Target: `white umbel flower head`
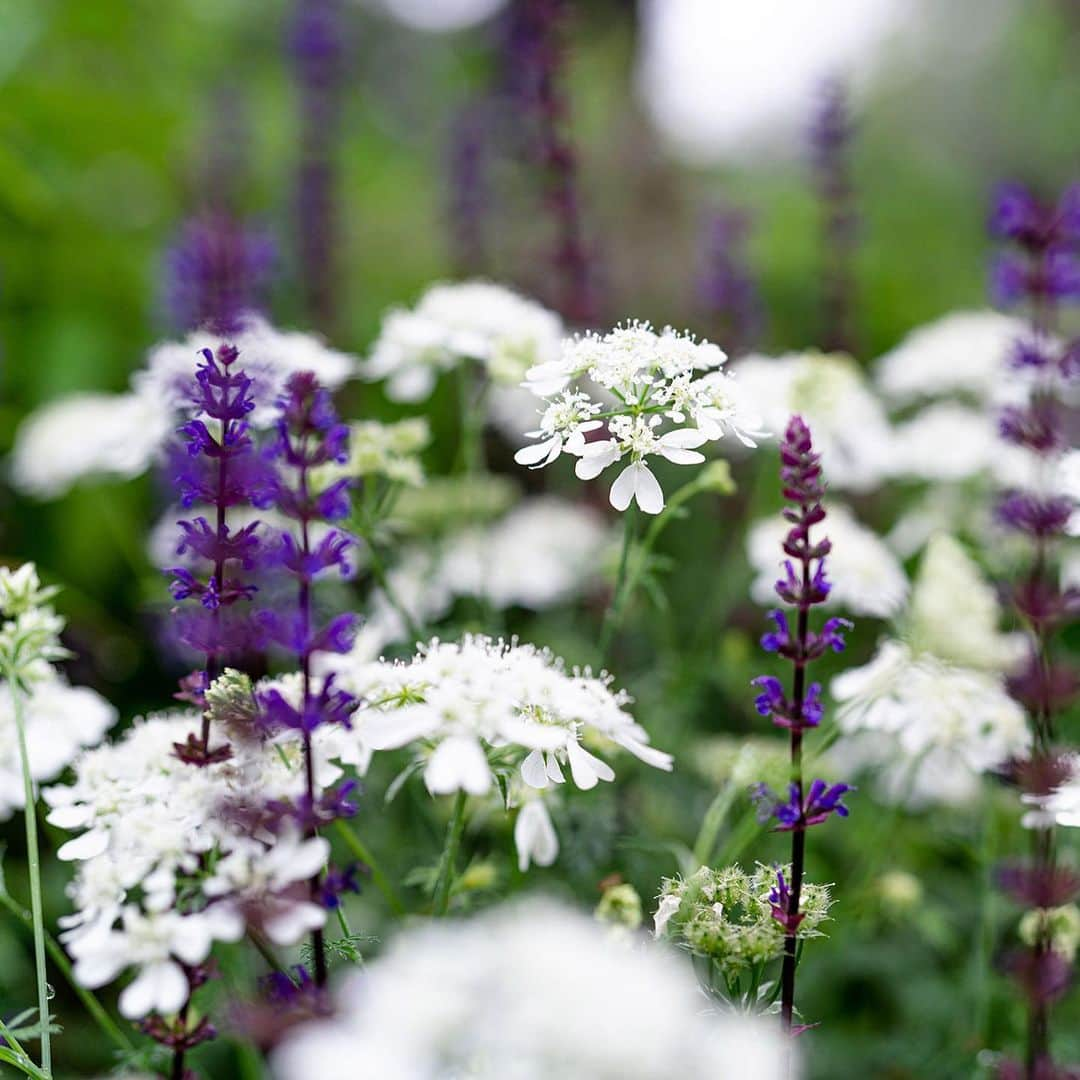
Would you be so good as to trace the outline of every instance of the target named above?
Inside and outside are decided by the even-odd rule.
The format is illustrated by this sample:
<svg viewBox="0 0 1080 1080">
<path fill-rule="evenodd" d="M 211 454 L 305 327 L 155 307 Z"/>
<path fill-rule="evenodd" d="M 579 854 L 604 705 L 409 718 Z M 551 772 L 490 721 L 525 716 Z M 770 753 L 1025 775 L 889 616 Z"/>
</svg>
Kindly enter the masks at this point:
<svg viewBox="0 0 1080 1080">
<path fill-rule="evenodd" d="M 829 504 L 828 532 L 832 545 L 827 564 L 827 577 L 832 586 L 826 604 L 854 613 L 882 618 L 896 615 L 902 608 L 908 594 L 908 581 L 900 563 L 881 538 L 857 520 L 848 508 L 841 505 Z M 747 536 L 747 556 L 757 575 L 752 586 L 753 598 L 760 603 L 770 603 L 774 598 L 774 584 L 782 574 L 781 545 L 789 526 L 785 522 L 774 515 L 754 524 Z"/>
<path fill-rule="evenodd" d="M 393 401 L 418 402 L 430 396 L 440 373 L 454 368 L 467 359 L 479 362 L 490 380 L 497 385 L 515 386 L 531 366 L 544 363 L 558 356 L 563 330 L 559 315 L 501 285 L 482 281 L 469 281 L 458 283 L 441 283 L 430 287 L 413 309 L 394 309 L 386 316 L 371 355 L 363 368 L 366 379 L 385 380 L 387 394 Z"/>
<path fill-rule="evenodd" d="M 658 944 L 614 936 L 596 920 L 549 902 L 531 902 L 496 909 L 472 920 L 407 931 L 381 957 L 340 988 L 335 1018 L 300 1027 L 275 1053 L 272 1064 L 277 1080 L 298 1080 L 316 1075 L 326 1080 L 346 1080 L 359 1075 L 411 1080 L 437 1080 L 462 1074 L 476 1080 L 587 1080 L 602 1077 L 638 1080 L 699 1076 L 776 1080 L 790 1076 L 787 1060 L 791 1050 L 770 1022 L 743 1016 L 711 1015 L 689 969 Z"/>
<path fill-rule="evenodd" d="M 671 770 L 672 757 L 650 745 L 648 735 L 626 710 L 628 695 L 612 690 L 610 676 L 594 677 L 588 669 L 568 671 L 547 649 L 467 635 L 459 642 L 430 641 L 408 662 L 351 663 L 345 656 L 337 669 L 338 683 L 367 704 L 354 715 L 352 733 L 339 740 L 340 761 L 363 769 L 373 753 L 413 745 L 422 764 L 425 784 L 434 796 L 461 791 L 480 797 L 494 791 L 496 767 L 537 791 L 566 782 L 568 772 L 576 788 L 587 790 L 614 779 L 614 769 L 592 750 L 623 748 L 653 767 Z"/>
<path fill-rule="evenodd" d="M 803 416 L 813 431 L 815 447 L 821 454 L 823 468 L 832 488 L 862 492 L 874 488 L 890 473 L 892 440 L 889 423 L 880 402 L 869 386 L 855 361 L 843 354 L 791 353 L 776 358 L 758 355 L 741 358 L 734 370 L 750 400 L 764 418 L 765 427 L 781 431 L 793 413 Z"/>
<path fill-rule="evenodd" d="M 631 322 L 602 336 L 592 334 L 566 341 L 560 359 L 532 367 L 523 384 L 545 400 L 538 428 L 525 434 L 538 441 L 517 451 L 516 462 L 536 469 L 552 463 L 564 452 L 578 457 L 575 473 L 582 480 L 594 479 L 616 462 L 623 465 L 609 492 L 611 505 L 622 512 L 634 501 L 644 513 L 659 514 L 664 508 L 664 494 L 648 460 L 658 457 L 679 465 L 701 464 L 705 459 L 699 448 L 728 434 L 751 448 L 764 435 L 759 418 L 732 377 L 718 370 L 727 359 L 719 347 L 666 328 L 658 334 L 645 322 Z M 591 439 L 607 422 L 607 437 Z M 601 388 L 606 400 L 594 398 L 595 387 Z"/>
</svg>

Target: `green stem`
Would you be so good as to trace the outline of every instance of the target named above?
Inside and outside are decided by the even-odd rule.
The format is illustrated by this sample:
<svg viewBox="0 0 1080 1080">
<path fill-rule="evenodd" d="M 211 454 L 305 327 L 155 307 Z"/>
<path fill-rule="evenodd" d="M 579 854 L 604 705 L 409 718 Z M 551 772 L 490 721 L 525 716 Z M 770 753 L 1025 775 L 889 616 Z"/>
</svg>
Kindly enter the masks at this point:
<svg viewBox="0 0 1080 1080">
<path fill-rule="evenodd" d="M 606 664 L 611 643 L 614 635 L 621 623 L 626 596 L 627 572 L 630 552 L 636 534 L 637 518 L 637 504 L 631 503 L 624 515 L 624 529 L 623 542 L 615 585 L 611 603 L 606 611 L 602 627 L 599 647 L 601 668 Z"/>
<path fill-rule="evenodd" d="M 734 802 L 739 790 L 733 783 L 727 782 L 716 795 L 706 812 L 693 850 L 694 870 L 708 864 L 715 849 L 720 830 Z"/>
<path fill-rule="evenodd" d="M 485 468 L 483 445 L 484 405 L 487 397 L 488 383 L 483 377 L 478 388 L 475 383 L 471 363 L 462 363 L 457 369 L 461 434 L 458 452 L 458 470 L 470 477 L 480 474 Z"/>
<path fill-rule="evenodd" d="M 281 963 L 273 952 L 270 946 L 261 935 L 253 929 L 249 929 L 247 935 L 256 950 L 272 970 L 280 974 L 287 974 Z"/>
<path fill-rule="evenodd" d="M 104 1033 L 109 1038 L 123 1051 L 131 1053 L 134 1049 L 134 1044 L 110 1016 L 92 993 L 76 981 L 71 964 L 59 943 L 46 932 L 45 939 L 45 947 L 53 962 L 70 985 L 85 1008 Z M 0 890 L 0 905 L 32 931 L 33 925 L 32 915 L 4 891 Z"/>
<path fill-rule="evenodd" d="M 49 990 L 47 982 L 45 932 L 43 915 L 39 849 L 36 814 L 36 801 L 26 740 L 23 692 L 9 670 L 7 674 L 17 732 L 25 799 L 25 823 L 30 890 L 39 1018 L 41 1034 L 41 1062 L 43 1071 L 48 1075 L 52 1074 L 49 1022 Z"/>
<path fill-rule="evenodd" d="M 405 913 L 404 905 L 398 896 L 390 880 L 364 842 L 352 829 L 346 821 L 340 819 L 334 823 L 339 836 L 350 852 L 370 869 L 373 882 L 382 894 L 393 914 L 400 916 Z"/>
<path fill-rule="evenodd" d="M 462 836 L 464 830 L 467 793 L 459 790 L 455 797 L 445 845 L 440 861 L 437 881 L 434 895 L 432 912 L 435 917 L 443 917 L 447 914 L 452 886 L 455 875 L 455 866 Z"/>
<path fill-rule="evenodd" d="M 383 562 L 374 542 L 370 537 L 366 537 L 369 551 L 369 563 L 372 574 L 378 586 L 386 597 L 391 606 L 402 619 L 413 643 L 424 640 L 425 635 L 423 629 L 413 618 L 411 614 L 397 596 L 391 584 Z"/>
</svg>

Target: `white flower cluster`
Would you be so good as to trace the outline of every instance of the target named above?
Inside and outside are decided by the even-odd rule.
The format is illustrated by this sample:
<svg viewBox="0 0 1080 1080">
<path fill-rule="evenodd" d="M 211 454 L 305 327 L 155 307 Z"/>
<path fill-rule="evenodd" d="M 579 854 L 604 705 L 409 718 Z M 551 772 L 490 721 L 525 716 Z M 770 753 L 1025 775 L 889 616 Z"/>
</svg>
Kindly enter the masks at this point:
<svg viewBox="0 0 1080 1080">
<path fill-rule="evenodd" d="M 769 1080 L 798 1076 L 788 1068 L 789 1049 L 771 1023 L 743 1016 L 711 1015 L 690 971 L 659 945 L 614 938 L 597 921 L 552 903 L 535 901 L 496 909 L 470 921 L 407 931 L 375 962 L 340 988 L 335 1018 L 300 1027 L 273 1056 L 273 1069 L 278 1080 L 345 1080 L 360 1075 L 401 1080 L 442 1080 L 453 1075 L 481 1080 L 659 1080 L 672 1077 L 742 1077 Z"/>
<path fill-rule="evenodd" d="M 221 345 L 221 339 L 200 329 L 180 342 L 162 343 L 150 351 L 146 367 L 133 373 L 130 392 L 117 395 L 93 394 L 77 395 L 47 405 L 27 417 L 17 430 L 11 463 L 12 482 L 19 491 L 43 499 L 58 498 L 80 481 L 93 476 L 127 479 L 137 476 L 150 467 L 177 426 L 179 413 L 188 406 L 200 350 Z M 276 398 L 289 375 L 302 370 L 314 371 L 322 384 L 334 390 L 355 373 L 356 358 L 330 349 L 317 336 L 278 330 L 256 315 L 247 315 L 244 329 L 229 340 L 240 350 L 239 366 L 254 379 L 258 405 L 251 422 L 263 427 L 273 419 Z"/>
<path fill-rule="evenodd" d="M 431 441 L 431 433 L 427 418 L 409 418 L 391 424 L 370 420 L 349 425 L 349 459 L 343 464 L 331 463 L 321 468 L 316 483 L 322 488 L 342 476 L 367 480 L 380 477 L 391 483 L 415 487 L 424 484 L 424 473 L 419 454 Z"/>
<path fill-rule="evenodd" d="M 902 624 L 901 638 L 884 640 L 870 664 L 843 673 L 832 681 L 831 694 L 841 704 L 836 718 L 844 736 L 831 753 L 847 767 L 877 768 L 885 797 L 914 807 L 938 803 L 963 804 L 978 795 L 980 775 L 1027 749 L 1030 737 L 1023 709 L 1006 693 L 1002 673 L 1018 660 L 1023 648 L 1022 638 L 997 632 L 999 613 L 996 598 L 959 543 L 940 533 L 929 543 Z"/>
<path fill-rule="evenodd" d="M 611 539 L 609 530 L 597 513 L 554 496 L 539 496 L 525 500 L 492 525 L 455 531 L 431 547 L 408 546 L 387 576 L 394 603 L 383 590 L 376 590 L 354 645 L 353 656 L 363 660 L 376 659 L 387 645 L 408 640 L 409 630 L 402 609 L 416 625 L 429 625 L 446 615 L 457 597 L 476 597 L 500 610 L 516 606 L 542 611 L 576 596 L 595 582 Z"/>
<path fill-rule="evenodd" d="M 85 752 L 76 763 L 74 783 L 45 790 L 51 825 L 81 833 L 59 849 L 59 859 L 79 863 L 68 892 L 77 912 L 62 920 L 64 944 L 75 961 L 75 977 L 89 988 L 104 985 L 132 966 L 138 974 L 120 996 L 122 1014 L 135 1019 L 151 1012 L 173 1014 L 187 999 L 188 984 L 180 965 L 205 961 L 214 940 L 237 940 L 250 918 L 277 944 L 292 944 L 325 921 L 325 911 L 308 899 L 307 888 L 295 889 L 325 865 L 329 845 L 321 838 L 307 839 L 288 826 L 275 835 L 261 832 L 228 808 L 258 799 L 295 797 L 302 789 L 302 752 L 298 740 L 285 738 L 267 744 L 234 740 L 232 758 L 200 768 L 180 761 L 172 751 L 199 723 L 198 713 L 186 711 L 153 715 L 136 723 L 118 742 Z M 341 771 L 327 763 L 324 750 L 318 763 L 319 783 L 331 783 Z"/>
<path fill-rule="evenodd" d="M 613 768 L 590 750 L 620 746 L 651 766 L 671 770 L 671 756 L 650 746 L 648 733 L 627 713 L 628 695 L 612 690 L 610 676 L 593 676 L 588 669 L 570 671 L 545 648 L 468 635 L 459 642 L 430 641 L 410 661 L 355 664 L 344 657 L 338 670 L 339 684 L 366 703 L 354 717 L 352 732 L 341 737 L 336 750 L 340 760 L 365 772 L 372 753 L 415 744 L 428 790 L 435 795 L 461 791 L 480 797 L 495 789 L 495 770 L 537 792 L 565 782 L 567 768 L 575 785 L 584 791 L 615 778 Z M 532 808 L 530 837 L 551 836 L 537 817 L 547 812 Z M 549 842 L 535 860 L 550 863 L 555 858 Z"/>
<path fill-rule="evenodd" d="M 516 385 L 531 366 L 544 363 L 558 355 L 563 332 L 560 317 L 539 304 L 497 284 L 479 281 L 432 285 L 413 309 L 394 309 L 385 317 L 379 337 L 362 371 L 367 379 L 386 380 L 386 392 L 393 401 L 420 402 L 431 394 L 440 373 L 456 368 L 464 359 L 478 361 L 493 384 Z"/>
<path fill-rule="evenodd" d="M 762 435 L 761 421 L 734 378 L 720 370 L 727 356 L 715 345 L 666 328 L 658 334 L 647 323 L 631 322 L 602 336 L 591 334 L 565 342 L 561 358 L 534 366 L 526 375 L 525 385 L 545 401 L 538 428 L 525 434 L 539 441 L 516 452 L 515 461 L 537 469 L 553 462 L 564 452 L 578 457 L 575 472 L 580 479 L 591 480 L 615 463 L 627 461 L 610 492 L 611 505 L 625 511 L 633 500 L 645 513 L 660 514 L 665 504 L 662 490 L 646 459 L 656 455 L 676 464 L 698 464 L 705 460 L 698 448 L 729 433 L 751 448 Z M 607 425 L 607 438 L 586 438 Z M 602 389 L 604 401 L 591 391 L 590 383 Z M 664 431 L 665 421 L 678 426 Z"/>
<path fill-rule="evenodd" d="M 735 372 L 749 397 L 763 417 L 765 426 L 775 431 L 782 430 L 792 413 L 801 415 L 811 428 L 815 448 L 820 454 L 825 475 L 832 488 L 862 492 L 876 487 L 891 470 L 892 431 L 883 407 L 854 360 L 845 355 L 804 352 L 773 357 L 754 355 L 739 360 Z"/>
<path fill-rule="evenodd" d="M 897 558 L 874 532 L 858 521 L 847 507 L 830 503 L 824 529 L 833 545 L 826 564 L 827 577 L 832 587 L 826 604 L 855 613 L 882 618 L 898 614 L 908 594 L 908 580 Z M 781 575 L 783 557 L 781 544 L 790 526 L 774 515 L 753 524 L 747 536 L 747 556 L 757 575 L 752 586 L 752 594 L 757 603 L 768 604 L 775 601 L 774 584 Z"/>
</svg>

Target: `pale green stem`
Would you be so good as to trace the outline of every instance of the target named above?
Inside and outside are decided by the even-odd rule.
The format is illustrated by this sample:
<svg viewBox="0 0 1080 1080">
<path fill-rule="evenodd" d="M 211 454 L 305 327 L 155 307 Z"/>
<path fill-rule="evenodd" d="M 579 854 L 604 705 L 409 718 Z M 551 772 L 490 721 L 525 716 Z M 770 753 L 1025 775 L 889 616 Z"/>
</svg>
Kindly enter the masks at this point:
<svg viewBox="0 0 1080 1080">
<path fill-rule="evenodd" d="M 41 1036 L 41 1062 L 43 1071 L 48 1075 L 52 1075 L 49 1023 L 49 990 L 47 981 L 45 931 L 43 915 L 39 849 L 36 814 L 36 802 L 27 746 L 23 711 L 24 694 L 9 670 L 7 674 L 17 732 L 25 798 L 25 822 L 33 931 L 39 1017 Z"/>
<path fill-rule="evenodd" d="M 8 1044 L 8 1048 L 0 1048 L 0 1061 L 5 1061 L 17 1068 L 26 1076 L 38 1080 L 51 1080 L 51 1076 L 37 1067 L 7 1026 L 0 1020 L 0 1035 Z"/>
<path fill-rule="evenodd" d="M 340 819 L 334 823 L 338 835 L 354 856 L 366 865 L 371 872 L 372 879 L 394 914 L 399 916 L 405 913 L 405 908 L 388 877 L 374 857 L 370 850 L 360 837 L 355 833 L 346 821 Z"/>
<path fill-rule="evenodd" d="M 623 542 L 615 585 L 611 602 L 606 611 L 602 627 L 599 648 L 601 668 L 606 664 L 613 636 L 621 623 L 626 596 L 627 572 L 629 561 L 629 555 L 635 537 L 637 520 L 637 506 L 632 502 L 625 512 Z"/>
<path fill-rule="evenodd" d="M 467 793 L 459 790 L 455 798 L 445 844 L 441 858 L 433 901 L 432 913 L 436 917 L 443 917 L 447 914 L 453 881 L 455 876 L 455 866 L 462 836 L 464 830 Z"/>
<path fill-rule="evenodd" d="M 459 364 L 457 372 L 461 434 L 458 455 L 458 467 L 467 477 L 474 477 L 485 470 L 483 434 L 488 383 L 483 374 L 478 388 L 473 378 L 472 365 L 468 363 Z"/>
<path fill-rule="evenodd" d="M 92 993 L 76 981 L 71 964 L 59 943 L 51 935 L 45 933 L 45 946 L 55 965 L 68 982 L 88 1012 L 104 1033 L 109 1038 L 123 1051 L 130 1052 L 134 1050 L 134 1044 L 110 1016 Z M 29 929 L 33 928 L 33 916 L 4 891 L 0 889 L 0 904 Z"/>
<path fill-rule="evenodd" d="M 708 864 L 715 849 L 721 828 L 739 792 L 738 788 L 729 781 L 718 792 L 706 812 L 693 850 L 694 870 Z"/>
</svg>

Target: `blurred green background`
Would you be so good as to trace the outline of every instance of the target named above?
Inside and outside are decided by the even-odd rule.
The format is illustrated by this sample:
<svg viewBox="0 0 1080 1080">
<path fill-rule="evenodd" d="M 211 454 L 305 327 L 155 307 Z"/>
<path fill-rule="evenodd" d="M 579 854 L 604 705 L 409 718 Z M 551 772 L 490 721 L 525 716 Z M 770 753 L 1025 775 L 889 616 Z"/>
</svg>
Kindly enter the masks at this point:
<svg viewBox="0 0 1080 1080">
<path fill-rule="evenodd" d="M 281 326 L 311 327 L 298 284 L 292 205 L 298 131 L 296 88 L 283 49 L 289 4 L 248 0 L 0 0 L 0 449 L 6 453 L 19 420 L 36 406 L 76 390 L 121 390 L 149 347 L 171 331 L 162 302 L 162 255 L 184 219 L 203 205 L 208 170 L 225 155 L 245 214 L 273 231 L 282 255 L 269 309 Z M 1024 178 L 1051 192 L 1076 175 L 1080 152 L 1080 5 L 1073 0 L 912 5 L 905 17 L 925 25 L 918 48 L 886 53 L 857 93 L 853 168 L 860 222 L 856 319 L 860 358 L 868 362 L 917 324 L 954 308 L 984 306 L 987 196 L 999 178 Z M 806 1016 L 824 1023 L 805 1039 L 813 1076 L 945 1077 L 978 1076 L 977 1051 L 1017 1045 L 1023 1020 L 1006 983 L 988 969 L 1012 917 L 1004 901 L 980 889 L 988 855 L 1016 850 L 1021 842 L 1010 798 L 993 793 L 971 814 L 900 816 L 862 796 L 849 824 L 814 833 L 810 877 L 838 883 L 831 939 L 809 949 L 800 979 Z M 751 212 L 750 257 L 767 313 L 764 350 L 810 347 L 820 338 L 820 217 L 802 144 L 708 164 L 679 162 L 650 123 L 635 82 L 641 23 L 632 3 L 573 4 L 566 85 L 580 161 L 584 225 L 601 267 L 602 324 L 632 315 L 712 333 L 695 295 L 703 215 L 720 200 Z M 775 507 L 773 486 L 741 467 L 736 499 L 700 498 L 693 517 L 664 534 L 669 608 L 659 616 L 643 598 L 613 666 L 657 744 L 675 751 L 680 768 L 670 777 L 622 763 L 619 788 L 570 801 L 557 821 L 565 853 L 553 870 L 532 872 L 529 883 L 595 902 L 603 877 L 619 872 L 649 899 L 676 865 L 672 850 L 691 843 L 716 786 L 697 749 L 702 736 L 760 730 L 746 682 L 756 672 L 760 612 L 748 603 L 739 529 L 747 506 Z M 363 4 L 344 4 L 348 62 L 338 180 L 340 316 L 332 344 L 363 355 L 388 305 L 411 302 L 428 282 L 452 274 L 446 161 L 456 114 L 489 86 L 499 63 L 491 24 L 443 34 L 423 33 Z M 47 579 L 61 584 L 75 679 L 96 686 L 129 717 L 167 703 L 173 674 L 154 648 L 153 610 L 164 605 L 164 583 L 144 559 L 144 532 L 166 500 L 151 477 L 128 484 L 85 485 L 54 505 L 32 504 L 0 486 L 0 557 L 36 561 Z M 492 175 L 490 275 L 546 298 L 553 295 L 533 189 L 505 162 Z M 381 798 L 395 766 L 377 763 L 360 823 L 369 843 L 402 876 L 437 852 L 442 827 L 426 796 L 414 791 L 386 809 Z M 560 612 L 538 617 L 513 612 L 509 627 L 575 661 L 591 657 L 595 611 Z M 58 1044 L 61 1077 L 108 1069 L 110 1056 L 59 985 L 58 1011 L 68 1032 Z M 0 1013 L 28 1005 L 33 984 L 28 939 L 0 921 Z M 524 885 L 510 858 L 509 825 L 491 820 L 469 838 L 477 859 L 490 857 L 502 889 Z M 456 423 L 449 394 L 436 396 L 431 471 L 448 469 Z M 346 416 L 403 416 L 373 388 L 352 385 L 341 396 Z M 890 902 L 880 875 L 898 867 L 917 876 L 922 894 L 909 904 Z M 1061 1048 L 1080 1058 L 1080 1013 L 1073 1001 L 1056 1012 Z M 351 921 L 378 937 L 386 917 L 375 894 L 361 897 Z M 195 1057 L 214 1076 L 239 1074 L 226 1040 Z M 6 827 L 10 889 L 22 896 L 19 822 Z M 48 865 L 50 920 L 64 912 L 64 866 Z M 780 842 L 753 833 L 741 857 L 779 858 Z M 867 619 L 855 639 L 852 660 L 868 656 L 879 630 Z M 871 523 L 890 520 L 887 495 L 859 507 Z M 581 491 L 566 470 L 545 482 L 576 497 Z M 796 128 L 808 125 L 814 99 L 808 94 Z"/>
</svg>

